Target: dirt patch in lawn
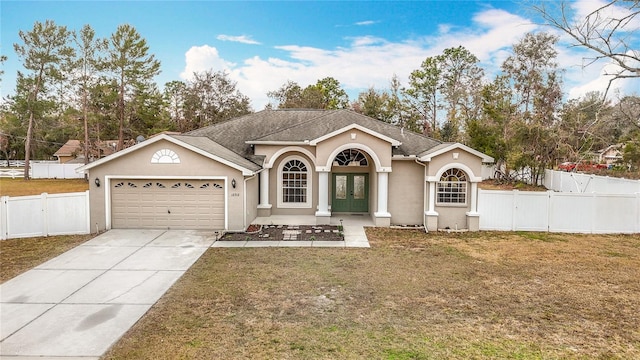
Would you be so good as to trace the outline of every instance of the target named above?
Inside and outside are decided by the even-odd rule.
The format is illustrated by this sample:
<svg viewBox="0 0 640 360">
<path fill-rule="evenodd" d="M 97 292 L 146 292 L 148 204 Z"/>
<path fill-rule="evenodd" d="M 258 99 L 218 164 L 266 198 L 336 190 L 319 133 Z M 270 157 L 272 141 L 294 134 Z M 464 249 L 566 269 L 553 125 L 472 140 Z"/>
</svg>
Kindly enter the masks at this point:
<svg viewBox="0 0 640 360">
<path fill-rule="evenodd" d="M 327 225 L 309 226 L 304 225 L 298 226 L 274 225 L 250 225 L 246 232 L 238 233 L 227 233 L 219 240 L 224 241 L 340 241 L 344 240 L 343 234 L 339 227 Z"/>
<path fill-rule="evenodd" d="M 533 233 L 503 233 L 427 234 L 421 231 L 367 228 L 371 249 L 299 248 L 211 248 L 114 347 L 104 358 L 113 359 L 223 358 L 228 359 L 481 359 L 512 358 L 525 359 L 640 358 L 640 237 Z"/>
<path fill-rule="evenodd" d="M 81 244 L 95 236 L 90 234 L 88 235 L 75 235 L 25 238 L 4 240 L 0 241 L 0 284 L 71 249 Z"/>
</svg>

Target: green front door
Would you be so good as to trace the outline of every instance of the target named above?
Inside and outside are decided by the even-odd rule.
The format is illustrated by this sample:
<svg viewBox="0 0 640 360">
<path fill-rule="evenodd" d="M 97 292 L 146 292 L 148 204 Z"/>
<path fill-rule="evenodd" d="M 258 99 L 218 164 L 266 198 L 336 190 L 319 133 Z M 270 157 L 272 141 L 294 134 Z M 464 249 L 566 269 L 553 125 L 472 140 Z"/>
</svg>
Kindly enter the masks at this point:
<svg viewBox="0 0 640 360">
<path fill-rule="evenodd" d="M 368 212 L 368 174 L 337 174 L 333 173 L 333 188 L 332 211 L 335 212 Z"/>
</svg>

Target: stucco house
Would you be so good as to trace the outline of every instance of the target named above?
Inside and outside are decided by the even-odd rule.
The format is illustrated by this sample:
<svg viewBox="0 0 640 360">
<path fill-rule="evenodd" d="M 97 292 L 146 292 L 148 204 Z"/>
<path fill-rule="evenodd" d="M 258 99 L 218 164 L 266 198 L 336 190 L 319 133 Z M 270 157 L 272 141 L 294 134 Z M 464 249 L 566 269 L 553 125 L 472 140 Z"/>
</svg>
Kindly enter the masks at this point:
<svg viewBox="0 0 640 360">
<path fill-rule="evenodd" d="M 91 225 L 97 229 L 127 228 L 213 229 L 242 232 L 256 217 L 313 215 L 317 224 L 327 224 L 332 216 L 343 214 L 360 214 L 370 217 L 376 226 L 403 225 L 424 225 L 430 231 L 444 228 L 478 230 L 477 196 L 482 164 L 494 162 L 491 157 L 458 143 L 444 143 L 348 110 L 297 110 L 265 110 L 179 135 L 162 134 L 77 169 L 89 173 Z"/>
</svg>

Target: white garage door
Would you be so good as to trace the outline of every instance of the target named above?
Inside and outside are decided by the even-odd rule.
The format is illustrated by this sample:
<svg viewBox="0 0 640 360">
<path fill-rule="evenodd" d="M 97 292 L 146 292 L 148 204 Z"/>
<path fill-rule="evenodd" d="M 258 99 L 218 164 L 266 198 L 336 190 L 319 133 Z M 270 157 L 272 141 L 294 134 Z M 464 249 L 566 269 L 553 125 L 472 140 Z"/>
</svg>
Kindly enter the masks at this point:
<svg viewBox="0 0 640 360">
<path fill-rule="evenodd" d="M 225 211 L 224 180 L 150 180 L 111 179 L 111 196 L 112 228 L 142 228 L 165 229 L 225 229 Z"/>
</svg>

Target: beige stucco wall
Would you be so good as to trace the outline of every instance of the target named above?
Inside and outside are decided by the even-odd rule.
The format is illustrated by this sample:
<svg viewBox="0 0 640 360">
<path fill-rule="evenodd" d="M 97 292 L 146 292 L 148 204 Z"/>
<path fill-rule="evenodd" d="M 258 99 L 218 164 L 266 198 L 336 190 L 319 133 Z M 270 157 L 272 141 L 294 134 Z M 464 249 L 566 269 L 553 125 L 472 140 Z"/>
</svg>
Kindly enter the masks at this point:
<svg viewBox="0 0 640 360">
<path fill-rule="evenodd" d="M 429 162 L 428 170 L 428 176 L 436 177 L 441 169 L 445 167 L 450 168 L 452 164 L 462 164 L 466 166 L 468 170 L 461 166 L 455 166 L 466 172 L 468 180 L 481 177 L 482 169 L 482 159 L 461 149 L 456 149 L 444 153 L 434 158 Z M 437 227 L 441 229 L 447 228 L 454 229 L 464 229 L 468 228 L 467 219 L 467 214 L 470 210 L 471 202 L 471 184 L 468 182 L 467 193 L 467 205 L 436 205 L 435 210 L 438 214 L 438 223 Z M 454 160 L 454 153 L 457 153 L 458 158 Z"/>
<path fill-rule="evenodd" d="M 466 174 L 469 176 L 481 177 L 482 167 L 482 159 L 461 149 L 454 149 L 456 150 L 449 151 L 435 157 L 429 162 L 428 176 L 436 176 L 438 171 L 443 167 L 453 163 L 463 164 L 470 168 L 473 174 Z M 458 159 L 454 159 L 454 153 L 458 153 Z"/>
<path fill-rule="evenodd" d="M 415 225 L 423 223 L 424 205 L 424 177 L 425 167 L 413 161 L 393 161 L 393 170 L 389 175 L 389 189 L 388 210 L 391 215 L 391 224 L 398 225 Z"/>
<path fill-rule="evenodd" d="M 466 214 L 469 208 L 465 207 L 458 207 L 436 206 L 436 211 L 438 214 L 438 228 L 441 229 L 449 228 L 454 230 L 459 229 L 467 229 L 467 218 Z"/>
<path fill-rule="evenodd" d="M 264 163 L 267 167 L 271 165 L 275 167 L 274 161 L 282 157 L 282 153 L 293 152 L 297 152 L 305 154 L 309 159 L 315 160 L 315 154 L 316 150 L 315 146 L 303 145 L 271 145 L 256 144 L 254 147 L 254 155 L 264 155 L 265 159 Z M 316 166 L 314 161 L 314 167 Z"/>
<path fill-rule="evenodd" d="M 471 186 L 468 182 L 467 189 L 467 205 L 448 204 L 446 205 L 435 205 L 435 210 L 438 214 L 438 228 L 443 229 L 448 227 L 451 229 L 467 229 L 467 217 L 466 213 L 470 211 L 471 190 Z M 437 195 L 437 189 L 436 191 L 436 197 Z"/>
<path fill-rule="evenodd" d="M 110 185 L 104 176 L 112 176 L 124 178 L 156 178 L 160 177 L 179 178 L 184 177 L 201 178 L 222 177 L 226 180 L 227 196 L 228 230 L 243 230 L 244 226 L 243 200 L 244 196 L 242 183 L 244 178 L 241 171 L 237 170 L 167 141 L 161 140 L 97 166 L 89 170 L 90 188 L 90 206 L 91 230 L 96 232 L 96 228 L 102 231 L 106 229 L 106 214 L 105 191 Z M 154 153 L 162 149 L 172 149 L 180 158 L 180 164 L 152 164 L 151 159 Z M 233 178 L 237 183 L 236 189 L 232 189 L 230 183 Z M 96 177 L 100 179 L 101 186 L 97 187 L 94 182 Z"/>
<path fill-rule="evenodd" d="M 247 178 L 246 185 L 246 205 L 245 209 L 246 217 L 246 225 L 248 226 L 257 216 L 257 207 L 259 203 L 259 175 Z"/>
<path fill-rule="evenodd" d="M 270 170 L 269 175 L 269 200 L 272 206 L 272 215 L 314 215 L 317 209 L 318 199 L 318 175 L 315 169 L 315 163 L 304 153 L 293 151 L 282 153 L 277 159 L 273 160 L 273 166 Z M 278 171 L 283 161 L 290 156 L 298 156 L 302 158 L 306 161 L 310 168 L 312 183 L 312 187 L 311 192 L 312 200 L 310 208 L 286 208 L 278 207 L 278 188 L 280 184 L 278 180 Z"/>
<path fill-rule="evenodd" d="M 380 162 L 382 167 L 391 167 L 392 148 L 390 143 L 366 133 L 356 129 L 352 129 L 325 140 L 317 144 L 316 155 L 316 161 L 318 166 L 324 167 L 329 163 L 329 159 L 338 147 L 348 144 L 352 145 L 346 148 L 353 148 L 362 150 L 370 155 L 374 155 L 369 152 L 374 152 Z M 355 134 L 355 139 L 352 139 L 352 134 Z M 332 156 L 331 161 L 334 161 Z"/>
<path fill-rule="evenodd" d="M 318 205 L 318 175 L 314 168 L 318 167 L 326 168 L 327 164 L 331 165 L 329 176 L 329 206 L 331 206 L 333 173 L 369 173 L 369 213 L 377 212 L 377 176 L 374 156 L 378 159 L 380 167 L 391 168 L 391 143 L 357 129 L 352 129 L 319 142 L 316 146 L 300 145 L 283 145 L 285 146 L 257 144 L 254 147 L 255 155 L 265 155 L 265 164 L 270 167 L 269 178 L 269 201 L 272 206 L 271 215 L 314 215 Z M 297 155 L 302 157 L 312 165 L 312 208 L 283 208 L 278 206 L 278 171 L 283 159 L 293 155 Z M 367 157 L 369 166 L 364 168 L 356 167 L 332 167 L 332 162 L 338 148 L 342 150 L 351 148 L 361 150 Z M 351 135 L 355 133 L 355 140 Z"/>
</svg>

